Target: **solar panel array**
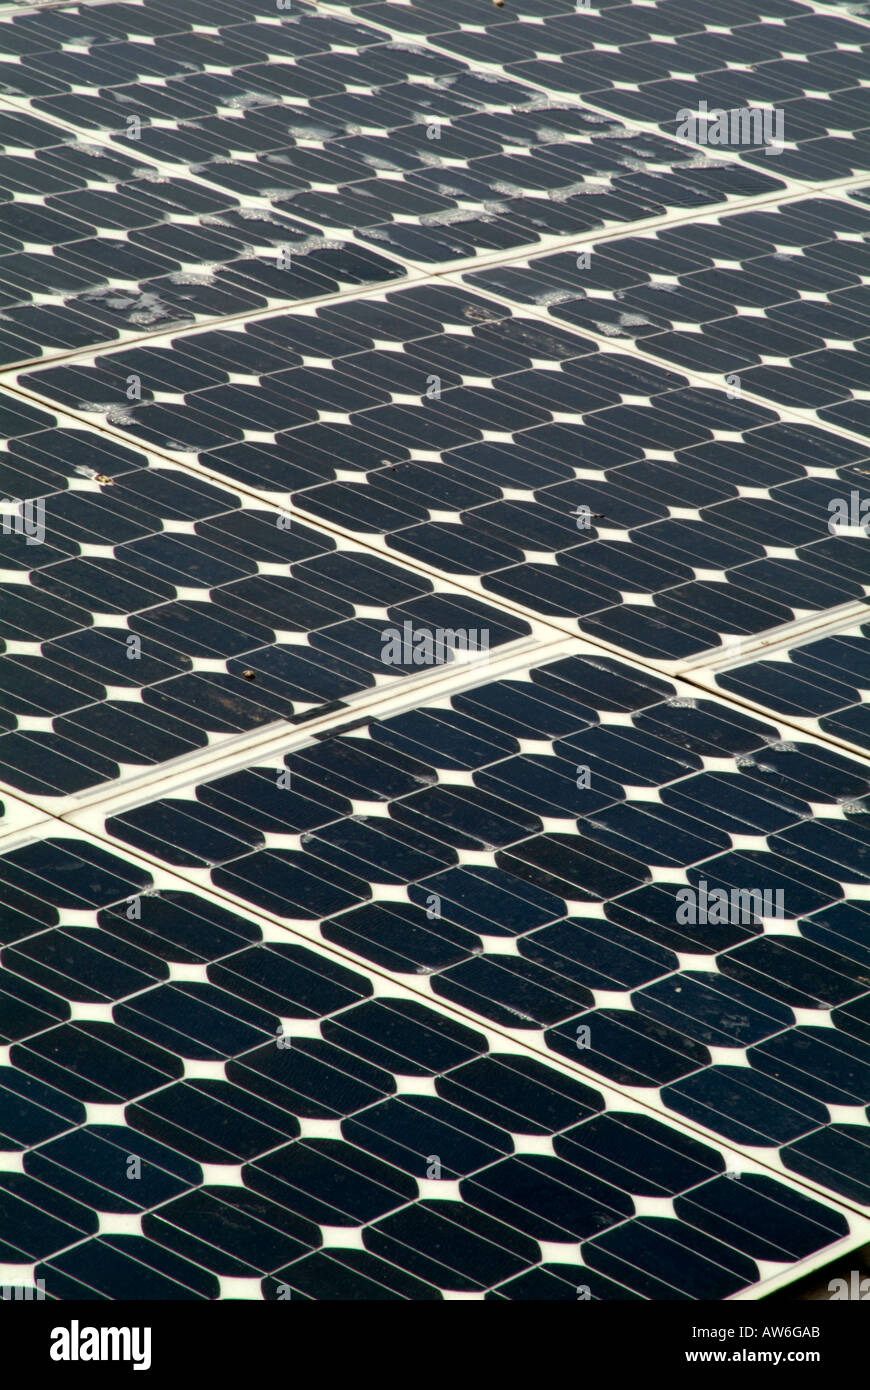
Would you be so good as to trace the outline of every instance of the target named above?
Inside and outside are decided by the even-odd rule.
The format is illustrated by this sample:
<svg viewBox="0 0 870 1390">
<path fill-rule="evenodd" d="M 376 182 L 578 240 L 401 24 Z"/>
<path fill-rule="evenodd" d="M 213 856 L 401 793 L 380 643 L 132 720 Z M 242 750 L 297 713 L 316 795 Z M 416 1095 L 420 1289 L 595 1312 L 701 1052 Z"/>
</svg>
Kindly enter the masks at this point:
<svg viewBox="0 0 870 1390">
<path fill-rule="evenodd" d="M 23 5 L 0 6 L 0 520 L 0 1284 L 42 1279 L 50 1299 L 756 1299 L 870 1240 L 870 947 L 868 943 L 868 508 L 866 270 L 870 209 L 866 80 L 870 8 L 811 0 L 668 0 L 630 5 L 543 0 L 352 4 L 270 0 L 96 0 Z"/>
</svg>

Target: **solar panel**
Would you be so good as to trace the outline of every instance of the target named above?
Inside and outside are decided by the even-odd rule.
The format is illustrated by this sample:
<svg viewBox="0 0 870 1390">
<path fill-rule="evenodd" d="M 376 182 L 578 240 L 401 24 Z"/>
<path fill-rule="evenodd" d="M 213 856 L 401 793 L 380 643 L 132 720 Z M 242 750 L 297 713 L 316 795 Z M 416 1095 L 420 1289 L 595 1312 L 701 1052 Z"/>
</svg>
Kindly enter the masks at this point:
<svg viewBox="0 0 870 1390">
<path fill-rule="evenodd" d="M 754 660 L 745 660 L 735 649 L 726 663 L 703 674 L 703 683 L 788 718 L 790 724 L 827 738 L 859 756 L 867 756 L 868 728 L 863 693 L 867 685 L 868 625 L 859 619 L 841 617 L 821 636 L 802 641 L 786 637 Z"/>
<path fill-rule="evenodd" d="M 867 943 L 867 431 L 868 7 L 820 0 L 539 0 L 342 3 L 307 0 L 0 0 L 0 1003 L 0 1285 L 39 1282 L 48 1300 L 755 1301 L 786 1289 L 870 1242 L 870 962 Z"/>
<path fill-rule="evenodd" d="M 6 781 L 23 792 L 56 800 L 117 779 L 123 771 L 161 765 L 276 720 L 291 722 L 343 706 L 348 697 L 414 673 L 414 661 L 392 660 L 381 634 L 408 624 L 411 643 L 419 628 L 485 630 L 487 648 L 519 639 L 532 631 L 525 621 L 364 550 L 340 545 L 329 534 L 212 484 L 199 476 L 86 431 L 9 395 L 5 426 L 9 441 L 7 482 L 25 499 L 9 522 L 29 516 L 35 534 L 9 528 L 1 626 L 8 648 L 0 660 L 0 706 L 5 713 L 0 759 Z"/>
<path fill-rule="evenodd" d="M 290 494 L 294 510 L 452 579 L 476 580 L 478 591 L 648 659 L 678 663 L 734 638 L 766 631 L 817 610 L 861 599 L 868 590 L 868 553 L 852 537 L 829 534 L 831 488 L 865 482 L 858 466 L 866 452 L 856 440 L 786 416 L 722 385 L 706 384 L 539 318 L 511 312 L 503 303 L 439 281 L 318 308 L 312 313 L 251 320 L 218 341 L 210 331 L 159 340 L 155 348 L 99 355 L 93 367 L 60 364 L 18 374 L 18 383 L 72 409 L 99 397 L 119 402 L 123 434 L 163 448 L 173 432 L 197 455 L 198 465 L 267 496 Z M 232 392 L 232 362 L 254 356 L 263 335 L 305 356 L 322 331 L 323 364 L 278 370 L 252 361 L 258 381 Z M 509 267 L 469 277 L 500 289 L 524 271 Z M 131 368 L 141 374 L 142 404 L 120 405 Z M 197 385 L 203 356 L 222 374 Z M 580 256 L 559 253 L 573 267 Z"/>
<path fill-rule="evenodd" d="M 870 793 L 870 770 L 817 741 L 801 740 L 730 705 L 600 655 L 577 656 L 572 653 L 349 730 L 316 739 L 293 753 L 107 816 L 96 808 L 81 823 L 304 932 L 545 1050 L 563 1057 L 663 1111 L 672 1112 L 854 1201 L 865 1202 L 870 1064 L 866 1024 L 867 980 L 863 803 Z"/>
<path fill-rule="evenodd" d="M 603 1299 L 726 1297 L 775 1278 L 809 1256 L 847 1245 L 865 1228 L 860 1219 L 781 1181 L 739 1153 L 693 1135 L 478 1026 L 472 1027 L 401 987 L 271 927 L 254 913 L 239 914 L 183 881 L 66 831 L 0 856 L 0 875 L 8 894 L 3 923 L 4 1034 L 12 1044 L 0 1077 L 4 1100 L 4 1148 L 22 1156 L 18 1171 L 3 1171 L 6 1261 L 42 1280 L 49 1299 L 390 1298 Z"/>
<path fill-rule="evenodd" d="M 468 276 L 470 283 L 506 294 L 514 302 L 544 305 L 554 318 L 616 338 L 638 341 L 645 352 L 673 366 L 720 374 L 734 399 L 744 390 L 781 406 L 814 410 L 821 421 L 866 433 L 863 402 L 852 397 L 867 378 L 860 342 L 851 341 L 865 319 L 866 233 L 870 225 L 866 191 L 846 190 L 841 197 L 794 197 L 769 210 L 728 214 L 642 236 L 617 237 L 595 245 L 585 266 L 570 252 L 540 257 L 523 266 L 508 265 Z"/>
</svg>

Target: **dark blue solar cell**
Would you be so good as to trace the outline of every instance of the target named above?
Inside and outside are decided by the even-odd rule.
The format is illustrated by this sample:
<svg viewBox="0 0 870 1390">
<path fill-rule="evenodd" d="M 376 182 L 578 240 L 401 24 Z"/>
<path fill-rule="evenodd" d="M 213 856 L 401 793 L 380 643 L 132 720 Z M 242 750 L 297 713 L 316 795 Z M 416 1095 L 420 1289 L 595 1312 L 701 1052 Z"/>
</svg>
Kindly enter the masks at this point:
<svg viewBox="0 0 870 1390">
<path fill-rule="evenodd" d="M 366 1230 L 364 1237 L 366 1248 L 392 1262 L 416 1277 L 436 1283 L 439 1287 L 460 1292 L 482 1291 L 520 1271 L 525 1265 L 537 1263 L 539 1247 L 533 1239 L 498 1220 L 463 1203 L 442 1200 L 437 1202 L 423 1201 L 389 1215 Z"/>
<path fill-rule="evenodd" d="M 8 967 L 0 977 L 0 1007 L 2 1011 L 2 1022 L 0 1026 L 0 1035 L 8 1042 L 25 1038 L 57 1022 L 65 1021 L 71 1014 L 71 1008 L 54 994 L 10 973 L 16 962 L 4 962 Z"/>
<path fill-rule="evenodd" d="M 799 1259 L 818 1248 L 820 1239 L 836 1240 L 848 1233 L 848 1222 L 843 1214 L 833 1212 L 794 1189 L 785 1190 L 768 1177 L 747 1173 L 732 1181 L 718 1178 L 676 1198 L 674 1205 L 677 1215 L 709 1234 L 757 1259 L 784 1261 Z"/>
<path fill-rule="evenodd" d="M 470 1028 L 444 1016 L 435 1014 L 416 1001 L 389 1000 L 362 1003 L 338 1018 L 327 1020 L 321 1027 L 321 1037 L 343 1047 L 376 1066 L 387 1066 L 401 1075 L 425 1076 L 446 1070 L 485 1050 L 484 1039 Z"/>
<path fill-rule="evenodd" d="M 421 973 L 441 968 L 464 958 L 471 952 L 481 949 L 480 938 L 434 916 L 437 897 L 432 893 L 430 907 L 425 910 L 402 903 L 368 904 L 322 923 L 321 932 L 324 940 L 355 952 L 370 961 L 393 971 Z"/>
<path fill-rule="evenodd" d="M 526 1273 L 503 1283 L 486 1295 L 486 1299 L 503 1299 L 512 1301 L 591 1300 L 638 1300 L 642 1296 L 582 1265 L 543 1264 Z"/>
<path fill-rule="evenodd" d="M 165 978 L 169 971 L 150 956 L 102 931 L 91 928 L 72 929 L 41 932 L 18 948 L 7 948 L 2 957 L 4 967 L 66 998 L 90 1002 L 113 1000 L 148 987 L 159 978 Z"/>
<path fill-rule="evenodd" d="M 757 1267 L 751 1259 L 686 1222 L 670 1222 L 654 1217 L 643 1217 L 625 1223 L 583 1245 L 582 1254 L 586 1263 L 648 1298 L 657 1299 L 723 1299 L 757 1277 Z"/>
<path fill-rule="evenodd" d="M 634 1204 L 627 1194 L 595 1177 L 582 1173 L 564 1160 L 547 1155 L 526 1155 L 508 1158 L 490 1167 L 478 1177 L 463 1179 L 460 1190 L 470 1205 L 497 1217 L 536 1239 L 563 1242 L 586 1239 L 609 1227 L 614 1221 L 634 1215 Z"/>
<path fill-rule="evenodd" d="M 3 1237 L 0 1246 L 5 1262 L 29 1264 L 98 1231 L 97 1212 L 34 1177 L 19 1173 L 4 1173 L 0 1179 L 0 1206 L 3 1212 Z"/>
<path fill-rule="evenodd" d="M 302 851 L 275 850 L 260 852 L 232 861 L 232 867 L 213 869 L 212 880 L 216 887 L 239 893 L 260 908 L 285 916 L 313 918 L 329 915 L 351 906 L 370 896 L 371 890 L 366 880 Z"/>
<path fill-rule="evenodd" d="M 597 1009 L 547 1032 L 548 1043 L 559 1053 L 592 1068 L 596 1072 L 619 1084 L 653 1087 L 663 1086 L 708 1065 L 710 1061 L 710 1053 L 683 1028 L 671 1027 L 628 1010 Z"/>
<path fill-rule="evenodd" d="M 306 1253 L 320 1244 L 321 1234 L 316 1225 L 297 1216 L 257 1193 L 234 1187 L 208 1186 L 191 1192 L 163 1205 L 143 1219 L 143 1232 L 166 1248 L 220 1275 L 249 1278 L 273 1269 L 284 1262 Z"/>
<path fill-rule="evenodd" d="M 48 1262 L 37 1267 L 37 1276 L 45 1280 L 46 1292 L 59 1299 L 173 1300 L 215 1299 L 219 1292 L 218 1278 L 200 1265 L 179 1257 L 154 1240 L 143 1236 L 112 1235 L 81 1243 L 55 1256 Z"/>
<path fill-rule="evenodd" d="M 200 867 L 233 859 L 264 843 L 264 837 L 255 830 L 245 829 L 210 807 L 168 799 L 158 801 L 111 819 L 110 829 L 135 848 L 156 853 L 172 864 Z"/>
<path fill-rule="evenodd" d="M 828 1122 L 829 1116 L 826 1106 L 806 1095 L 803 1087 L 797 1090 L 758 1069 L 736 1066 L 716 1065 L 667 1087 L 662 1094 L 666 1104 L 678 1114 L 712 1129 L 730 1141 L 757 1146 L 784 1144 Z"/>
<path fill-rule="evenodd" d="M 82 1022 L 62 1025 L 39 1034 L 24 1043 L 12 1046 L 12 1064 L 32 1076 L 56 1086 L 69 1096 L 90 1103 L 117 1104 L 137 1097 L 181 1076 L 184 1064 L 180 1058 L 112 1022 Z"/>
<path fill-rule="evenodd" d="M 135 1146 L 135 1131 L 152 1138 L 199 1163 L 229 1164 L 247 1160 L 276 1147 L 299 1134 L 299 1123 L 288 1111 L 224 1080 L 178 1082 L 127 1108 L 125 1115 L 132 1132 L 129 1142 Z"/>
<path fill-rule="evenodd" d="M 396 1085 L 389 1072 L 364 1060 L 336 1042 L 303 1037 L 293 1041 L 291 1048 L 279 1048 L 275 1042 L 226 1063 L 226 1078 L 293 1114 L 302 1117 L 333 1119 L 374 1102 L 393 1092 Z M 288 1066 L 289 1055 L 292 1051 L 292 1066 Z"/>
<path fill-rule="evenodd" d="M 133 1213 L 163 1202 L 202 1181 L 202 1172 L 197 1164 L 181 1157 L 171 1149 L 143 1135 L 134 1139 L 124 1126 L 88 1125 L 53 1140 L 28 1154 L 24 1161 L 25 1171 L 53 1188 L 90 1207 L 106 1212 Z"/>
<path fill-rule="evenodd" d="M 694 1186 L 712 1173 L 721 1171 L 721 1159 L 717 1153 L 701 1142 L 665 1126 L 651 1116 L 625 1113 L 595 1116 L 556 1137 L 553 1147 L 559 1156 L 601 1179 L 637 1196 L 667 1196 Z"/>
<path fill-rule="evenodd" d="M 299 945 L 273 943 L 234 954 L 209 967 L 208 974 L 211 983 L 260 1009 L 285 1016 L 318 1017 L 344 1007 L 370 995 L 373 989 L 367 978 Z"/>
<path fill-rule="evenodd" d="M 372 1221 L 389 1211 L 405 1205 L 417 1195 L 416 1181 L 393 1166 L 336 1140 L 303 1139 L 247 1165 L 244 1172 L 246 1186 L 307 1221 L 328 1225 L 355 1226 Z"/>
<path fill-rule="evenodd" d="M 849 1200 L 865 1204 L 870 1200 L 870 1184 L 867 1179 L 868 1141 L 866 1126 L 844 1124 L 836 1122 L 815 1130 L 782 1150 L 782 1161 L 787 1170 L 835 1189 Z"/>
<path fill-rule="evenodd" d="M 99 924 L 116 937 L 152 954 L 162 960 L 190 964 L 216 959 L 261 938 L 260 930 L 254 923 L 195 893 L 173 890 L 132 895 L 117 909 L 99 913 Z"/>
<path fill-rule="evenodd" d="M 417 1178 L 424 1179 L 434 1170 L 435 1176 L 450 1180 L 468 1174 L 493 1162 L 512 1150 L 512 1140 L 507 1132 L 474 1117 L 466 1110 L 429 1096 L 410 1096 L 388 1100 L 342 1123 L 343 1137 Z M 433 1155 L 438 1168 L 433 1170 Z"/>
<path fill-rule="evenodd" d="M 158 986 L 114 1007 L 113 1014 L 119 1025 L 186 1058 L 208 1060 L 215 1060 L 237 1054 L 263 1041 L 263 1035 L 275 1034 L 277 1023 L 275 1015 L 211 984 L 179 981 Z"/>
<path fill-rule="evenodd" d="M 149 887 L 152 879 L 147 872 L 113 855 L 89 841 L 52 838 L 30 844 L 6 854 L 0 862 L 0 877 L 8 886 L 14 902 L 16 893 L 22 892 L 63 908 L 82 908 L 87 910 L 108 905 Z"/>
<path fill-rule="evenodd" d="M 438 1094 L 476 1115 L 513 1133 L 524 1134 L 550 1134 L 602 1109 L 604 1103 L 600 1094 L 587 1084 L 571 1077 L 555 1073 L 536 1059 L 511 1054 L 493 1054 L 467 1063 L 438 1080 L 436 1087 Z"/>
<path fill-rule="evenodd" d="M 290 1290 L 290 1297 L 321 1301 L 377 1301 L 397 1299 L 424 1301 L 440 1299 L 441 1295 L 434 1285 L 413 1277 L 389 1260 L 382 1259 L 366 1250 L 336 1248 L 318 1252 L 297 1260 L 288 1268 L 276 1271 L 270 1280 L 265 1281 L 264 1296 L 267 1300 L 285 1298 Z"/>
<path fill-rule="evenodd" d="M 795 1018 L 790 1009 L 777 1004 L 766 995 L 727 978 L 698 972 L 681 971 L 632 994 L 632 1003 L 635 1009 L 645 1016 L 684 1031 L 701 1043 L 710 1047 L 738 1047 L 761 1041 L 793 1023 Z"/>
<path fill-rule="evenodd" d="M 784 1084 L 789 1085 L 826 1104 L 857 1105 L 870 1105 L 870 1048 L 862 1041 L 826 1027 L 799 1026 L 787 1034 L 775 1037 L 750 1049 L 748 1055 L 754 1067 Z"/>
<path fill-rule="evenodd" d="M 519 944 L 520 955 L 591 989 L 631 989 L 675 968 L 678 960 L 674 954 L 604 919 L 573 916 L 528 935 Z"/>
<path fill-rule="evenodd" d="M 855 961 L 813 941 L 787 935 L 759 937 L 733 949 L 719 958 L 716 963 L 721 974 L 762 993 L 773 1012 L 775 999 L 792 1008 L 830 1007 L 861 994 L 870 982 L 870 972 L 859 968 Z"/>
<path fill-rule="evenodd" d="M 0 1131 L 10 1147 L 25 1147 L 50 1138 L 71 1126 L 84 1122 L 86 1115 L 84 1105 L 53 1086 L 25 1074 L 15 1067 L 5 1066 L 0 1070 L 0 1093 L 2 1097 Z"/>
<path fill-rule="evenodd" d="M 409 899 L 433 912 L 436 906 L 443 921 L 472 932 L 498 936 L 520 934 L 564 915 L 565 905 L 561 898 L 530 883 L 524 883 L 502 869 L 481 865 L 466 865 L 446 870 L 408 888 Z M 432 902 L 433 894 L 438 901 Z"/>
</svg>

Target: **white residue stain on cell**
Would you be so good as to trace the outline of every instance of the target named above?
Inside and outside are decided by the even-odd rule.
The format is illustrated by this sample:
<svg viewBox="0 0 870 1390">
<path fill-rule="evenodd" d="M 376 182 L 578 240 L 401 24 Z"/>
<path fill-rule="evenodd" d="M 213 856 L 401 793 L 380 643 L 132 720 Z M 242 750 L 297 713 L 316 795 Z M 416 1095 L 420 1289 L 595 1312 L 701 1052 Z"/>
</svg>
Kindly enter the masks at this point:
<svg viewBox="0 0 870 1390">
<path fill-rule="evenodd" d="M 376 171 L 383 171 L 402 172 L 402 166 L 386 156 L 378 154 L 363 153 L 358 156 L 362 162 L 368 167 Z"/>
<path fill-rule="evenodd" d="M 493 192 L 500 194 L 505 197 L 512 197 L 523 196 L 524 190 L 522 187 L 507 181 L 495 180 L 490 185 Z"/>
<path fill-rule="evenodd" d="M 335 129 L 309 122 L 293 122 L 288 127 L 288 133 L 293 139 L 303 141 L 324 141 L 336 139 L 342 132 Z M 345 134 L 355 133 L 348 129 Z"/>
<path fill-rule="evenodd" d="M 233 209 L 232 217 L 216 214 L 205 214 L 199 220 L 205 226 L 237 230 L 233 218 L 249 222 L 260 222 L 268 225 L 285 227 L 286 223 L 280 217 L 269 211 L 246 208 Z"/>
<path fill-rule="evenodd" d="M 319 236 L 310 236 L 297 244 L 291 246 L 291 255 L 305 255 L 315 251 L 332 250 L 341 250 L 344 243 Z"/>
<path fill-rule="evenodd" d="M 209 169 L 219 166 L 226 165 L 233 165 L 237 161 L 231 156 L 218 156 L 216 155 L 207 162 L 194 164 L 190 166 L 190 172 L 198 176 L 207 175 Z"/>
<path fill-rule="evenodd" d="M 428 51 L 424 46 L 409 41 L 401 40 L 394 40 L 382 46 L 386 49 L 420 55 L 427 55 Z"/>
<path fill-rule="evenodd" d="M 619 314 L 619 324 L 626 328 L 647 325 L 654 326 L 651 320 L 642 314 L 629 312 Z"/>
<path fill-rule="evenodd" d="M 145 326 L 165 320 L 176 319 L 180 316 L 179 311 L 164 303 L 157 294 L 150 292 L 124 292 L 107 288 L 88 292 L 80 297 L 85 302 L 98 303 L 123 314 L 127 321 L 138 326 Z"/>
<path fill-rule="evenodd" d="M 231 96 L 221 104 L 230 109 L 246 109 L 256 106 L 274 104 L 276 98 L 260 93 L 250 91 Z"/>
<path fill-rule="evenodd" d="M 143 326 L 158 322 L 164 319 L 176 317 L 176 311 L 162 301 L 159 296 L 151 292 L 141 292 L 135 299 L 131 311 L 128 316 L 131 323 Z"/>
<path fill-rule="evenodd" d="M 634 157 L 623 153 L 615 157 L 621 169 L 622 168 L 634 172 L 644 172 L 648 167 L 651 161 Z"/>
<path fill-rule="evenodd" d="M 109 424 L 124 426 L 134 423 L 135 418 L 132 407 L 120 404 L 113 404 L 106 410 L 106 418 Z"/>
<path fill-rule="evenodd" d="M 675 167 L 675 173 L 681 173 L 686 169 L 703 168 L 711 170 L 718 168 L 722 169 L 730 167 L 725 161 L 711 159 L 703 153 L 697 153 L 687 160 L 680 160 Z"/>
<path fill-rule="evenodd" d="M 104 415 L 108 423 L 121 426 L 132 424 L 135 418 L 132 409 L 129 405 L 117 403 L 78 402 L 77 409 L 82 412 Z M 98 475 L 95 470 L 79 465 L 75 470 L 90 478 L 96 478 Z"/>
<path fill-rule="evenodd" d="M 110 151 L 101 146 L 92 142 L 78 140 L 71 143 L 69 147 L 77 151 L 85 153 L 96 158 L 105 158 Z"/>
<path fill-rule="evenodd" d="M 535 137 L 538 143 L 550 143 L 557 142 L 566 144 L 569 138 L 568 132 L 564 131 L 552 126 L 543 125 L 536 128 Z M 512 142 L 519 143 L 512 135 Z"/>
<path fill-rule="evenodd" d="M 550 201 L 560 203 L 576 196 L 587 196 L 593 194 L 599 194 L 609 190 L 611 186 L 610 178 L 598 179 L 588 178 L 566 185 L 562 188 L 550 190 L 546 195 Z"/>
<path fill-rule="evenodd" d="M 220 266 L 216 263 L 211 264 L 204 264 L 196 269 L 183 270 L 170 273 L 167 278 L 171 283 L 179 285 L 199 284 L 204 285 L 212 285 L 216 283 L 216 273 Z"/>
<path fill-rule="evenodd" d="M 476 208 L 472 209 L 456 208 L 422 215 L 419 220 L 421 225 L 438 227 L 476 221 L 491 222 L 493 217 Z"/>
<path fill-rule="evenodd" d="M 562 290 L 552 290 L 538 293 L 533 298 L 533 302 L 540 306 L 547 306 L 560 304 L 580 297 L 576 291 Z"/>
</svg>

